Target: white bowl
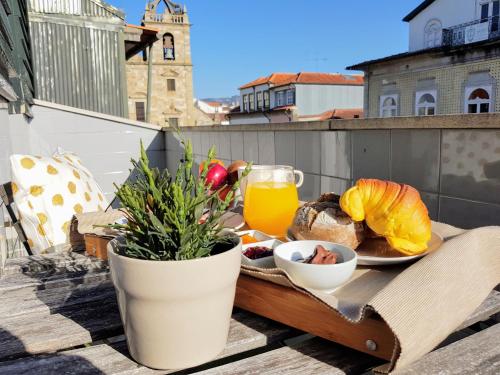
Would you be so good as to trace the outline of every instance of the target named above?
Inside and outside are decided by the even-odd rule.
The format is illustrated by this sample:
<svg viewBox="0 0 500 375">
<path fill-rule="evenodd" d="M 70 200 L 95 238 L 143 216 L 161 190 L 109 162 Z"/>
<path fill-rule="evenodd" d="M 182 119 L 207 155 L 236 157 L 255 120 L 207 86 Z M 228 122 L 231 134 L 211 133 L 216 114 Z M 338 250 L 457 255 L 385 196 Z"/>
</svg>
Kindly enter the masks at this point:
<svg viewBox="0 0 500 375">
<path fill-rule="evenodd" d="M 243 253 L 248 248 L 256 246 L 262 246 L 267 247 L 273 249 L 273 254 L 275 248 L 284 242 L 274 239 L 258 242 L 254 243 L 246 244 L 242 246 L 242 255 L 241 260 L 243 265 L 245 265 L 262 268 L 276 268 L 273 255 L 257 259 L 251 259 L 245 256 Z"/>
<path fill-rule="evenodd" d="M 357 256 L 354 250 L 342 245 L 325 241 L 308 240 L 285 243 L 274 249 L 274 259 L 277 267 L 285 271 L 297 285 L 307 288 L 318 290 L 328 293 L 332 292 L 350 279 L 356 267 L 357 261 Z M 305 259 L 313 254 L 314 250 L 317 245 L 321 245 L 326 249 L 334 252 L 340 255 L 339 259 L 340 263 L 323 265 L 303 263 L 297 260 Z"/>
</svg>

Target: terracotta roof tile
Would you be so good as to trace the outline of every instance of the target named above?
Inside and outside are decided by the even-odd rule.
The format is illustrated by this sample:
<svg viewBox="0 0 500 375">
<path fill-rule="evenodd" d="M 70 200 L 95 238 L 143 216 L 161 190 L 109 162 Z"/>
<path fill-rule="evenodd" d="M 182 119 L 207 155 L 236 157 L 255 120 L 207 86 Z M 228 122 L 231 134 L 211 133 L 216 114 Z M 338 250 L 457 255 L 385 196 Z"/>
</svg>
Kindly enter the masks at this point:
<svg viewBox="0 0 500 375">
<path fill-rule="evenodd" d="M 352 85 L 364 85 L 364 77 L 361 75 L 347 75 L 341 74 L 319 73 L 303 72 L 298 74 L 297 83 L 322 84 Z"/>
<path fill-rule="evenodd" d="M 323 121 L 333 119 L 342 119 L 363 118 L 364 116 L 363 109 L 359 108 L 355 108 L 351 109 L 332 109 L 319 114 L 311 115 L 306 115 L 300 116 L 300 119 L 304 119 L 317 120 Z"/>
<path fill-rule="evenodd" d="M 349 75 L 326 73 L 304 72 L 298 73 L 274 73 L 266 77 L 261 77 L 240 87 L 239 89 L 243 89 L 265 84 L 269 84 L 275 86 L 281 86 L 293 83 L 306 84 L 325 84 L 348 85 L 363 85 L 364 81 L 364 77 L 361 75 Z"/>
</svg>

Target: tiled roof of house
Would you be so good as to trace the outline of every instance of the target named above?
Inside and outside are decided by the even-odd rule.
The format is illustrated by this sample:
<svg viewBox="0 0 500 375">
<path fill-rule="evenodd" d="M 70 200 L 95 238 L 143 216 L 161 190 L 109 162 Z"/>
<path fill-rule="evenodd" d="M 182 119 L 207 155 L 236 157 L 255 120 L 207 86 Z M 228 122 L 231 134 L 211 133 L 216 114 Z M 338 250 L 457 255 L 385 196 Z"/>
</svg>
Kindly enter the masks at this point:
<svg viewBox="0 0 500 375">
<path fill-rule="evenodd" d="M 316 120 L 324 121 L 332 119 L 343 119 L 362 118 L 364 117 L 364 113 L 362 108 L 354 108 L 352 109 L 332 109 L 319 114 L 311 115 L 306 115 L 300 116 L 300 120 L 307 120 L 311 121 Z"/>
<path fill-rule="evenodd" d="M 364 85 L 364 77 L 361 75 L 345 75 L 341 74 L 319 73 L 302 72 L 298 74 L 296 82 L 298 83 L 315 84 L 322 84 L 345 85 Z"/>
<path fill-rule="evenodd" d="M 222 106 L 222 103 L 214 101 L 213 101 L 204 102 L 210 106 L 214 107 L 218 107 Z"/>
<path fill-rule="evenodd" d="M 297 73 L 274 73 L 266 77 L 261 77 L 240 87 L 239 89 L 243 89 L 253 87 L 264 84 L 269 84 L 276 87 L 286 85 L 293 83 L 298 84 L 320 84 L 343 85 L 363 85 L 364 81 L 364 77 L 361 75 L 345 75 L 337 73 L 326 73 L 304 72 Z"/>
</svg>

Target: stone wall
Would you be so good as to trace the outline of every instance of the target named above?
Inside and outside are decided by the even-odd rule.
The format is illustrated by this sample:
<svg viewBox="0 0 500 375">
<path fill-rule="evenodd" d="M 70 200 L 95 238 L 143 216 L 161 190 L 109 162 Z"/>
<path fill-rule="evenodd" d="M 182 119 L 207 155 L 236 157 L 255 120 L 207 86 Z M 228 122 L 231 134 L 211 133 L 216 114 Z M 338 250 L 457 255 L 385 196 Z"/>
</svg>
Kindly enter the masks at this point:
<svg viewBox="0 0 500 375">
<path fill-rule="evenodd" d="M 433 219 L 467 228 L 485 225 L 500 225 L 500 114 L 481 115 L 441 116 L 417 118 L 354 120 L 335 120 L 330 122 L 298 123 L 267 126 L 228 126 L 193 128 L 186 129 L 184 135 L 192 140 L 195 152 L 195 159 L 198 165 L 212 144 L 217 147 L 219 156 L 226 164 L 241 158 L 259 164 L 281 164 L 292 165 L 305 173 L 305 182 L 299 192 L 302 200 L 316 199 L 321 193 L 331 191 L 342 193 L 360 178 L 373 178 L 388 179 L 412 185 L 419 190 Z M 176 134 L 166 131 L 166 165 L 169 170 L 175 170 L 182 153 Z"/>
</svg>

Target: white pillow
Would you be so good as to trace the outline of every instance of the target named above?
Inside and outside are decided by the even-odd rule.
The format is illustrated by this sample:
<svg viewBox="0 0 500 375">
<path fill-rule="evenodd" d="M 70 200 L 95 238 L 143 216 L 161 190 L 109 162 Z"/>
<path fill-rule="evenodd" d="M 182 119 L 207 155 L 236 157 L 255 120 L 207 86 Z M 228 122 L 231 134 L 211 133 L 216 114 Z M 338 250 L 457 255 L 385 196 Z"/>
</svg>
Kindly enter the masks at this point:
<svg viewBox="0 0 500 375">
<path fill-rule="evenodd" d="M 10 158 L 12 174 L 12 185 L 14 200 L 18 209 L 21 223 L 33 253 L 43 253 L 52 246 L 68 243 L 70 223 L 74 213 L 92 212 L 106 209 L 108 203 L 101 189 L 96 182 L 88 169 L 83 166 L 79 158 L 71 153 L 57 153 L 52 157 L 45 157 L 26 155 L 12 155 Z"/>
</svg>

